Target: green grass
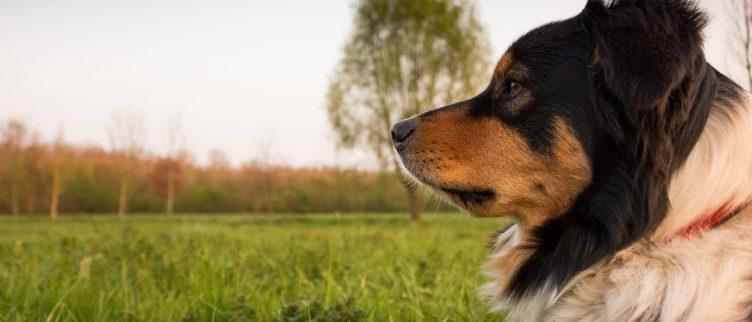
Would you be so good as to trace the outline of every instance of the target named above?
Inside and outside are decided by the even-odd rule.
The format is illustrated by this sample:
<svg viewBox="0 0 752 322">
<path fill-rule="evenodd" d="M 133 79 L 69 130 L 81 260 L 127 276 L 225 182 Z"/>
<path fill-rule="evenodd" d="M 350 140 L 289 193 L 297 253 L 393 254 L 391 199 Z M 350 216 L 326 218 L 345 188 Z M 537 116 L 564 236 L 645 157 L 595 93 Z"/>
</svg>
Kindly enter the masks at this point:
<svg viewBox="0 0 752 322">
<path fill-rule="evenodd" d="M 489 307 L 477 294 L 477 288 L 486 280 L 478 270 L 490 252 L 484 246 L 489 234 L 503 225 L 501 221 L 473 219 L 463 215 L 426 215 L 420 223 L 411 223 L 406 215 L 222 216 L 196 216 L 165 218 L 158 216 L 138 216 L 121 220 L 113 216 L 86 216 L 64 217 L 54 223 L 44 218 L 0 218 L 0 321 L 111 321 L 115 320 L 152 321 L 325 321 L 348 320 L 379 321 L 498 321 L 502 316 L 488 313 Z"/>
</svg>

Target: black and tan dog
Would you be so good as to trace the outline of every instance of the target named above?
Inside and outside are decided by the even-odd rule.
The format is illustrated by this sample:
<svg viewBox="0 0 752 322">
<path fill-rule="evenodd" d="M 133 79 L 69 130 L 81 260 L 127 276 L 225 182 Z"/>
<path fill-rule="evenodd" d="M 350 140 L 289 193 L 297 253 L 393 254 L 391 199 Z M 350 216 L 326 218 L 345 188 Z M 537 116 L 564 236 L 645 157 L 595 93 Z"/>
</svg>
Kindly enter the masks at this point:
<svg viewBox="0 0 752 322">
<path fill-rule="evenodd" d="M 746 209 L 752 195 L 752 109 L 748 93 L 713 68 L 704 58 L 702 32 L 706 18 L 692 3 L 684 0 L 591 0 L 579 16 L 537 28 L 516 41 L 499 61 L 488 88 L 474 98 L 401 121 L 393 127 L 392 136 L 406 172 L 475 215 L 486 217 L 511 216 L 517 223 L 494 239 L 494 253 L 486 269 L 493 280 L 484 289 L 492 298 L 497 309 L 507 309 L 513 317 L 524 320 L 663 321 L 726 321 L 750 319 L 752 304 L 752 210 Z"/>
</svg>

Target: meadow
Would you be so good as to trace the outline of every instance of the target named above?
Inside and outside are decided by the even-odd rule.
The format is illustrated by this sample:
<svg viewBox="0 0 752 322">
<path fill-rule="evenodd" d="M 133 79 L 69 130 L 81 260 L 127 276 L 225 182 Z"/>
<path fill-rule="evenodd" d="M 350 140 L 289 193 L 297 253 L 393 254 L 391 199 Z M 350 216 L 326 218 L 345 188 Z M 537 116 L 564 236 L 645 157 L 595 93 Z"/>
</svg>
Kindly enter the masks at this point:
<svg viewBox="0 0 752 322">
<path fill-rule="evenodd" d="M 141 215 L 120 219 L 115 216 L 63 216 L 55 222 L 39 217 L 0 217 L 0 320 L 5 321 L 430 321 L 499 321 L 503 316 L 489 313 L 489 307 L 476 291 L 486 278 L 479 271 L 490 251 L 484 247 L 490 234 L 504 225 L 500 220 L 481 220 L 458 214 L 428 214 L 418 223 L 411 222 L 406 214 L 322 214 L 315 215 L 184 215 L 168 218 L 157 215 Z"/>
</svg>

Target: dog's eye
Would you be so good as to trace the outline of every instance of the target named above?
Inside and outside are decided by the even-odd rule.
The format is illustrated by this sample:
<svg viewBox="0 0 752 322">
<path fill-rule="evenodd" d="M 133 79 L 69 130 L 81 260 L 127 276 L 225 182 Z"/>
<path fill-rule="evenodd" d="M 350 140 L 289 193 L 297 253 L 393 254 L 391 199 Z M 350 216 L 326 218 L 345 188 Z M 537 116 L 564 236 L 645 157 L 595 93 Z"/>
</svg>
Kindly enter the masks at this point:
<svg viewBox="0 0 752 322">
<path fill-rule="evenodd" d="M 518 95 L 524 90 L 524 86 L 520 83 L 515 81 L 510 81 L 507 87 L 507 93 L 510 97 L 514 97 Z"/>
</svg>

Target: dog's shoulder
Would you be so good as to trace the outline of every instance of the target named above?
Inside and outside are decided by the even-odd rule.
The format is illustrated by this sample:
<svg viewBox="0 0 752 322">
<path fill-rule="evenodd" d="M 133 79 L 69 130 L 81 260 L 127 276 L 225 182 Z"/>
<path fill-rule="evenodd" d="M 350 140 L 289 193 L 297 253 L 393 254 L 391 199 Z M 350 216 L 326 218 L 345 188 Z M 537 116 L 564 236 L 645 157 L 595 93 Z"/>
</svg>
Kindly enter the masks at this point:
<svg viewBox="0 0 752 322">
<path fill-rule="evenodd" d="M 752 233 L 752 210 L 747 210 L 735 219 L 712 231 L 694 238 L 674 241 L 668 244 L 658 244 L 648 241 L 642 241 L 626 249 L 607 261 L 591 268 L 573 280 L 546 314 L 546 320 L 561 321 L 737 321 L 749 319 L 752 306 Z"/>
</svg>

